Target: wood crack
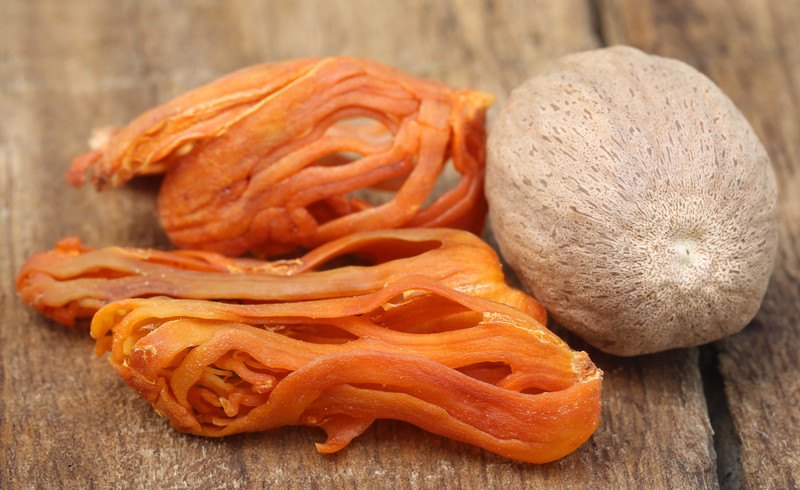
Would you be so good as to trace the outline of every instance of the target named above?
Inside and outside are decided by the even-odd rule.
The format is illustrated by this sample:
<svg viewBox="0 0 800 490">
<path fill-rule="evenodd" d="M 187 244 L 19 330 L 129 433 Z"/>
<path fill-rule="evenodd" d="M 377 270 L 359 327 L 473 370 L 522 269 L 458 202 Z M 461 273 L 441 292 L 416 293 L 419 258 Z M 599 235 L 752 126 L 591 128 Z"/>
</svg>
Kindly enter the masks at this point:
<svg viewBox="0 0 800 490">
<path fill-rule="evenodd" d="M 716 459 L 716 470 L 720 488 L 725 489 L 742 488 L 744 484 L 743 470 L 741 462 L 741 447 L 742 443 L 734 425 L 724 387 L 724 383 L 719 368 L 717 347 L 713 344 L 708 344 L 700 347 L 700 357 L 699 362 L 700 370 L 709 418 L 713 431 L 713 442 Z"/>
<path fill-rule="evenodd" d="M 4 318 L 11 319 L 17 318 L 17 307 L 16 298 L 13 292 L 13 275 L 16 270 L 14 247 L 14 240 L 10 239 L 14 234 L 11 228 L 11 205 L 13 185 L 10 152 L 10 146 L 5 134 L 5 128 L 0 128 L 0 183 L 0 189 L 2 189 L 2 199 L 0 199 L 0 228 L 3 236 L 7 237 L 3 246 L 3 254 L 0 258 L 0 304 L 4 313 Z M 0 407 L 0 436 L 3 441 L 12 440 L 12 433 L 6 402 L 10 397 L 10 385 L 6 371 L 6 358 L 4 350 L 0 349 Z M 13 459 L 12 455 L 5 451 L 0 451 L 0 483 L 10 480 L 10 465 Z M 0 333 L 0 345 L 5 345 L 7 328 L 1 328 Z"/>
<path fill-rule="evenodd" d="M 587 0 L 587 6 L 590 17 L 590 23 L 593 33 L 597 40 L 599 45 L 603 47 L 612 45 L 611 44 L 608 39 L 602 16 L 603 10 L 603 0 Z"/>
</svg>

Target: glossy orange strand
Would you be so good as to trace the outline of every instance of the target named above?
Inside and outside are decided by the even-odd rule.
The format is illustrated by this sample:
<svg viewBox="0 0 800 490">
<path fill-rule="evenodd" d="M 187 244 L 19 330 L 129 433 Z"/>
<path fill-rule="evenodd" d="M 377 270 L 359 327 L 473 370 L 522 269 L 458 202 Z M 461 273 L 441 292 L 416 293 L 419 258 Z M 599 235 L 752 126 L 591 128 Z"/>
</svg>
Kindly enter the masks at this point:
<svg viewBox="0 0 800 490">
<path fill-rule="evenodd" d="M 126 127 L 101 129 L 92 140 L 92 150 L 75 158 L 67 178 L 73 185 L 80 185 L 89 177 L 97 186 L 122 184 L 134 176 L 167 172 L 158 197 L 158 218 L 172 241 L 181 248 L 204 249 L 235 257 L 249 251 L 264 255 L 282 254 L 300 246 L 310 248 L 358 231 L 407 227 L 454 227 L 480 232 L 487 208 L 483 193 L 485 146 L 484 114 L 493 97 L 473 90 L 457 90 L 435 82 L 418 79 L 376 62 L 345 57 L 289 61 L 257 66 L 237 71 L 141 115 Z M 457 184 L 426 205 L 448 160 L 461 177 Z M 368 188 L 386 191 L 391 198 L 374 206 L 352 193 Z"/>
<path fill-rule="evenodd" d="M 534 463 L 551 462 L 573 451 L 591 435 L 599 423 L 602 374 L 583 352 L 575 352 L 533 318 L 505 305 L 455 292 L 424 276 L 400 277 L 378 291 L 360 296 L 302 302 L 249 305 L 160 298 L 123 300 L 102 308 L 93 319 L 91 331 L 100 352 L 109 351 L 111 364 L 119 374 L 179 430 L 205 436 L 218 436 L 298 424 L 322 427 L 328 434 L 327 442 L 316 445 L 322 453 L 340 450 L 378 418 L 403 420 L 440 435 L 462 441 L 511 458 Z M 394 312 L 399 310 L 417 313 L 416 319 Z"/>
<path fill-rule="evenodd" d="M 178 298 L 258 302 L 318 299 L 362 294 L 379 289 L 395 278 L 415 271 L 421 272 L 457 290 L 507 304 L 525 311 L 542 323 L 546 322 L 546 313 L 543 307 L 531 297 L 506 285 L 500 263 L 494 251 L 477 237 L 468 232 L 450 229 L 401 229 L 358 233 L 335 240 L 293 260 L 264 261 L 230 258 L 211 252 L 185 250 L 168 252 L 148 249 L 111 247 L 95 250 L 84 246 L 75 238 L 63 239 L 54 250 L 37 254 L 28 259 L 17 277 L 17 290 L 24 301 L 52 319 L 67 325 L 73 325 L 76 318 L 91 316 L 105 304 L 120 299 L 163 295 Z M 345 259 L 355 257 L 361 265 L 346 265 Z"/>
</svg>

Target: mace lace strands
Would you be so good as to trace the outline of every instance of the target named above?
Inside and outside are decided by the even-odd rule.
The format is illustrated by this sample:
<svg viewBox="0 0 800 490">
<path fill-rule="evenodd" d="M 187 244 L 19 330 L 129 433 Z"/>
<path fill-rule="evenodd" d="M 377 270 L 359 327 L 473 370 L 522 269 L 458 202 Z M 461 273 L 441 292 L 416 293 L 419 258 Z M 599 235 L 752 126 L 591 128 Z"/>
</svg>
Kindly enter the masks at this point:
<svg viewBox="0 0 800 490">
<path fill-rule="evenodd" d="M 403 229 L 366 232 L 350 235 L 321 246 L 297 259 L 270 261 L 227 257 L 211 252 L 181 250 L 169 252 L 147 249 L 112 247 L 96 250 L 82 246 L 76 238 L 63 239 L 55 249 L 31 256 L 17 276 L 17 290 L 24 301 L 49 317 L 66 325 L 74 325 L 76 318 L 90 316 L 107 303 L 121 299 L 164 295 L 176 298 L 222 300 L 244 302 L 293 301 L 353 296 L 377 290 L 396 278 L 415 271 L 441 281 L 444 285 L 466 293 L 504 303 L 524 311 L 542 323 L 546 323 L 546 311 L 536 300 L 506 284 L 498 257 L 488 245 L 469 232 L 450 229 Z"/>
<path fill-rule="evenodd" d="M 376 419 L 398 419 L 450 438 L 472 444 L 510 458 L 535 463 L 554 461 L 573 451 L 589 437 L 599 424 L 602 374 L 583 352 L 576 352 L 531 317 L 504 305 L 459 293 L 423 276 L 406 276 L 376 292 L 356 297 L 291 303 L 248 305 L 162 298 L 132 299 L 109 304 L 95 315 L 91 329 L 99 353 L 110 350 L 110 362 L 120 375 L 178 430 L 205 436 L 220 436 L 292 425 L 319 426 L 327 432 L 327 441 L 316 446 L 324 453 L 342 449 Z"/>
<path fill-rule="evenodd" d="M 473 90 L 457 90 L 436 82 L 421 80 L 375 62 L 344 57 L 292 61 L 256 66 L 235 72 L 141 115 L 127 126 L 97 130 L 90 143 L 92 150 L 75 158 L 67 179 L 78 186 L 89 177 L 98 186 L 107 183 L 118 186 L 136 175 L 166 173 L 158 198 L 158 212 L 161 224 L 172 241 L 181 248 L 204 249 L 235 257 L 249 251 L 270 257 L 301 247 L 310 248 L 357 231 L 409 227 L 453 227 L 479 232 L 484 222 L 487 207 L 482 193 L 485 158 L 485 110 L 494 98 Z M 435 200 L 431 192 L 449 160 L 461 179 Z M 385 191 L 386 202 L 373 205 L 356 195 L 364 189 Z"/>
</svg>

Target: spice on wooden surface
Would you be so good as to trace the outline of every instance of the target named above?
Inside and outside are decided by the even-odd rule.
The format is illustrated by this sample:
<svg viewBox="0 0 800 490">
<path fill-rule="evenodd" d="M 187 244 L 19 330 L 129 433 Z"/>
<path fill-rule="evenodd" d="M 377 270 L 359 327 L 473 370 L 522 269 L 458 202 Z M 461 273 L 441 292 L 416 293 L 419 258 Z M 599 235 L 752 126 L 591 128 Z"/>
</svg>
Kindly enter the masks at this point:
<svg viewBox="0 0 800 490">
<path fill-rule="evenodd" d="M 76 157 L 67 177 L 72 184 L 80 185 L 89 177 L 97 186 L 122 184 L 135 176 L 167 172 L 158 197 L 158 218 L 171 240 L 179 247 L 211 250 L 235 257 L 249 251 L 271 256 L 303 247 L 310 248 L 357 231 L 405 227 L 457 227 L 480 233 L 486 213 L 483 185 L 485 150 L 484 114 L 493 97 L 473 90 L 456 90 L 442 84 L 418 79 L 376 62 L 345 57 L 288 61 L 246 68 L 216 80 L 141 115 L 127 126 L 99 130 L 90 141 L 93 150 Z M 448 160 L 461 178 L 453 187 L 427 203 Z M 375 205 L 351 194 L 364 188 L 386 191 L 390 198 Z"/>
<path fill-rule="evenodd" d="M 297 259 L 269 261 L 227 257 L 211 252 L 192 250 L 163 251 L 150 249 L 111 247 L 96 250 L 82 245 L 76 238 L 64 239 L 52 250 L 34 255 L 28 259 L 17 277 L 16 288 L 23 300 L 47 316 L 65 325 L 74 325 L 76 318 L 89 317 L 107 303 L 121 299 L 162 295 L 176 298 L 255 302 L 304 300 L 351 296 L 377 290 L 393 279 L 416 271 L 438 280 L 447 286 L 466 293 L 500 302 L 523 310 L 542 323 L 546 323 L 546 311 L 536 300 L 506 284 L 500 262 L 494 250 L 476 236 L 466 231 L 447 229 L 403 229 L 356 233 L 323 245 Z"/>
<path fill-rule="evenodd" d="M 380 418 L 403 420 L 438 434 L 475 445 L 510 458 L 535 463 L 551 462 L 577 449 L 599 426 L 602 374 L 583 352 L 576 352 L 537 321 L 513 308 L 453 291 L 424 276 L 406 276 L 369 295 L 306 302 L 247 305 L 158 298 L 125 300 L 107 305 L 96 314 L 91 325 L 99 353 L 110 351 L 110 362 L 123 379 L 181 431 L 208 436 L 221 436 L 298 424 L 321 427 L 329 434 L 326 443 L 316 445 L 321 452 L 336 452 Z"/>
</svg>

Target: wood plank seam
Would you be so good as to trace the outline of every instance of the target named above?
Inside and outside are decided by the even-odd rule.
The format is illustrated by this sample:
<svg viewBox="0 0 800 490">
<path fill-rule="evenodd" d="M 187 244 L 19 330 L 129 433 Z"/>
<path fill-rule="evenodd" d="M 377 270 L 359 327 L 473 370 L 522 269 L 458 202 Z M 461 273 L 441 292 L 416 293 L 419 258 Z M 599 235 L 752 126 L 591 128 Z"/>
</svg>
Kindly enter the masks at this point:
<svg viewBox="0 0 800 490">
<path fill-rule="evenodd" d="M 723 385 L 723 379 L 718 366 L 718 350 L 714 344 L 708 344 L 700 347 L 700 368 L 709 419 L 713 429 L 713 439 L 717 465 L 717 477 L 721 488 L 741 488 L 743 484 L 743 470 L 741 464 L 741 441 L 735 429 L 728 402 Z"/>
<path fill-rule="evenodd" d="M 12 275 L 18 266 L 15 260 L 15 253 L 14 240 L 10 239 L 13 235 L 11 225 L 12 202 L 13 196 L 13 185 L 9 139 L 4 128 L 0 125 L 0 188 L 2 193 L 0 199 L 0 230 L 6 239 L 2 245 L 3 252 L 0 256 L 0 291 L 2 295 L 0 303 L 5 318 L 12 319 L 18 318 L 18 310 L 19 306 L 14 294 Z M 11 395 L 6 371 L 7 369 L 4 351 L 0 348 L 0 435 L 0 441 L 10 441 L 13 436 L 7 410 L 7 401 Z M 10 469 L 13 457 L 10 452 L 0 451 L 0 484 L 4 481 L 10 481 Z M 0 330 L 0 344 L 4 344 L 8 329 L 5 325 Z"/>
</svg>

